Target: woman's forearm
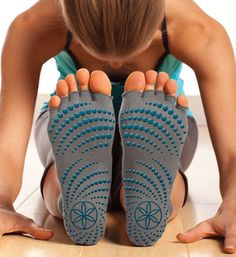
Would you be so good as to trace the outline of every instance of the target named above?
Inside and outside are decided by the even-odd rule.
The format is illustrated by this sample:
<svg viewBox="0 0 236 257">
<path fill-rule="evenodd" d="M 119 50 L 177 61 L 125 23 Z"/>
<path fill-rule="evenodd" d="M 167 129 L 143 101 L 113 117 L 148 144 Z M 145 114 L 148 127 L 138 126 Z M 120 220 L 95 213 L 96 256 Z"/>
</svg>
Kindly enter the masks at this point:
<svg viewBox="0 0 236 257">
<path fill-rule="evenodd" d="M 27 38 L 29 33 L 25 23 L 18 19 L 13 22 L 8 31 L 1 57 L 2 64 L 1 68 L 2 76 L 2 80 L 0 96 L 0 193 L 1 199 L 10 199 L 11 202 L 14 202 L 21 188 L 22 176 L 24 165 L 25 156 L 32 126 L 33 116 L 34 112 L 38 86 L 38 81 L 41 67 L 40 64 L 35 61 L 35 56 L 32 57 L 32 47 L 29 46 L 34 43 Z"/>
<path fill-rule="evenodd" d="M 16 165 L 12 159 L 11 160 L 11 155 L 7 156 L 5 156 L 2 152 L 0 155 L 0 207 L 3 203 L 3 205 L 9 205 L 13 204 L 20 190 L 22 182 L 22 176 L 23 162 L 20 164 Z"/>
</svg>

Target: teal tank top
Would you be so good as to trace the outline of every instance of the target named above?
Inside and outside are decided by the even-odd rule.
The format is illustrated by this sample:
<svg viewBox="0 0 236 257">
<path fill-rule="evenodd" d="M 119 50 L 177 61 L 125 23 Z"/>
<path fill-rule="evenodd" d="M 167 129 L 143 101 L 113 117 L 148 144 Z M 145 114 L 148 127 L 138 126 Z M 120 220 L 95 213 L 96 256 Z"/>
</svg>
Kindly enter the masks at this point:
<svg viewBox="0 0 236 257">
<path fill-rule="evenodd" d="M 177 96 L 181 94 L 186 95 L 183 89 L 184 81 L 180 78 L 180 74 L 182 69 L 183 64 L 172 55 L 168 53 L 156 71 L 158 72 L 162 71 L 168 73 L 169 77 L 177 81 L 178 87 Z M 76 74 L 77 68 L 73 60 L 67 51 L 63 50 L 57 55 L 54 58 L 56 62 L 57 68 L 60 74 L 58 80 L 63 79 L 69 74 Z M 120 107 L 122 99 L 122 94 L 124 90 L 124 82 L 111 82 L 112 86 L 112 96 L 114 96 L 113 103 L 115 112 L 117 118 Z M 47 100 L 40 109 L 40 113 L 45 112 L 49 108 Z M 193 117 L 192 111 L 188 107 L 187 115 Z M 50 97 L 57 94 L 55 89 L 50 95 Z"/>
</svg>

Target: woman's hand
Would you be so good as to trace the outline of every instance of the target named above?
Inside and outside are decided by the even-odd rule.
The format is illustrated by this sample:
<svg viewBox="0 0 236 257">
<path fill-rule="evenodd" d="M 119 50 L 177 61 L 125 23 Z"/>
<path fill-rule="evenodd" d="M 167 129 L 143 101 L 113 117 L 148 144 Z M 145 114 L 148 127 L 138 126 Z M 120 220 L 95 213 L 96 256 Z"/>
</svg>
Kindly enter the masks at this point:
<svg viewBox="0 0 236 257">
<path fill-rule="evenodd" d="M 177 234 L 177 239 L 181 242 L 185 243 L 189 243 L 208 237 L 221 236 L 225 238 L 224 243 L 224 250 L 228 253 L 236 253 L 236 206 L 232 201 L 227 203 L 223 201 L 216 214 L 214 217 L 200 223 L 194 227 L 190 229 L 184 233 Z"/>
<path fill-rule="evenodd" d="M 32 236 L 37 239 L 43 240 L 47 240 L 53 237 L 53 231 L 48 230 L 43 228 L 39 226 L 31 219 L 26 217 L 21 214 L 17 213 L 13 208 L 13 207 L 6 206 L 8 207 L 2 206 L 0 208 L 0 238 L 3 234 L 14 233 L 21 233 L 28 234 Z"/>
</svg>

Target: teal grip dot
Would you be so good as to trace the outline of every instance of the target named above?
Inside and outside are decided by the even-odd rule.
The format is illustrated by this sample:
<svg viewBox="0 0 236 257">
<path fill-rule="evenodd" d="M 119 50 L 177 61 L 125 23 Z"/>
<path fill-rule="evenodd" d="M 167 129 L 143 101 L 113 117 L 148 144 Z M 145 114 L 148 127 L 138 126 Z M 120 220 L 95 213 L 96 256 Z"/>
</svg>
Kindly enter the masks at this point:
<svg viewBox="0 0 236 257">
<path fill-rule="evenodd" d="M 80 111 L 80 115 L 83 116 L 85 116 L 86 112 L 84 111 Z"/>
<path fill-rule="evenodd" d="M 132 138 L 134 138 L 135 134 L 134 133 L 130 133 L 129 137 Z"/>
<path fill-rule="evenodd" d="M 69 105 L 68 108 L 71 112 L 72 111 L 74 110 L 74 106 L 73 105 Z"/>
<path fill-rule="evenodd" d="M 144 130 L 144 126 L 143 125 L 139 125 L 139 130 L 142 131 Z"/>
<path fill-rule="evenodd" d="M 174 114 L 173 117 L 175 119 L 179 118 L 178 117 L 178 114 Z"/>
<path fill-rule="evenodd" d="M 128 124 L 127 127 L 129 129 L 133 128 L 132 127 L 132 124 Z"/>
<path fill-rule="evenodd" d="M 91 128 L 87 127 L 89 128 L 86 128 L 86 132 L 89 133 L 91 132 Z"/>
<path fill-rule="evenodd" d="M 106 137 L 107 139 L 111 139 L 112 137 L 112 135 L 110 133 L 106 135 Z"/>
<path fill-rule="evenodd" d="M 156 115 L 156 111 L 154 109 L 152 112 L 151 110 L 151 115 L 154 116 Z"/>
</svg>

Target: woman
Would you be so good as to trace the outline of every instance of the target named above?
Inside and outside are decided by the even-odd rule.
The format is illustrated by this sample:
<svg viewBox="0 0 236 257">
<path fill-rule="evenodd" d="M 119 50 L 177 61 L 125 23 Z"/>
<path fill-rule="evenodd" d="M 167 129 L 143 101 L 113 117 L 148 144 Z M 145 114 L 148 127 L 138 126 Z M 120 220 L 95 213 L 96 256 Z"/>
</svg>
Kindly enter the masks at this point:
<svg viewBox="0 0 236 257">
<path fill-rule="evenodd" d="M 1 185 L 2 220 L 6 221 L 1 233 L 16 231 L 25 231 L 40 239 L 49 239 L 53 233 L 36 227 L 32 221 L 14 212 L 12 204 L 17 196 L 21 183 L 23 165 L 37 91 L 38 79 L 42 65 L 50 58 L 55 56 L 61 76 L 56 89 L 57 96 L 53 96 L 50 101 L 50 108 L 58 109 L 68 93 L 76 91 L 75 77 L 68 73 L 76 73 L 77 68 L 82 67 L 76 74 L 81 90 L 88 89 L 94 94 L 110 95 L 110 83 L 104 72 L 94 70 L 102 70 L 114 81 L 112 86 L 116 116 L 118 116 L 121 95 L 126 77 L 130 74 L 125 84 L 125 91 L 138 91 L 153 90 L 156 81 L 156 90 L 164 91 L 167 96 L 175 96 L 177 85 L 170 77 L 178 82 L 178 95 L 184 93 L 179 75 L 182 61 L 194 69 L 197 77 L 211 135 L 220 171 L 220 185 L 223 201 L 215 217 L 202 223 L 186 233 L 177 235 L 181 242 L 191 242 L 207 236 L 216 235 L 225 236 L 225 251 L 234 252 L 234 207 L 233 202 L 235 191 L 233 182 L 235 175 L 235 141 L 234 126 L 236 122 L 233 112 L 235 105 L 235 65 L 232 47 L 225 31 L 220 24 L 205 14 L 191 0 L 180 3 L 173 1 L 58 1 L 41 0 L 31 8 L 16 18 L 10 26 L 3 52 L 3 78 L 1 128 L 1 174 L 3 178 Z M 40 157 L 45 167 L 45 174 L 41 186 L 47 208 L 54 216 L 61 217 L 61 209 L 65 210 L 65 206 L 59 207 L 57 202 L 61 203 L 60 193 L 62 184 L 58 183 L 57 166 L 53 159 L 55 151 L 48 140 L 39 140 L 46 137 L 46 127 L 51 122 L 46 104 L 37 120 L 35 134 Z M 197 139 L 197 128 L 190 110 L 187 111 L 188 132 L 180 159 L 180 165 L 173 175 L 175 179 L 167 195 L 173 208 L 169 219 L 173 218 L 184 203 L 187 191 L 183 172 L 188 166 L 194 155 Z M 121 147 L 119 139 L 120 134 L 124 140 L 124 134 L 116 127 L 113 146 L 113 170 L 110 203 L 120 203 L 124 207 L 124 199 L 128 196 L 121 184 Z M 177 101 L 178 106 L 188 107 L 186 97 L 178 96 Z M 10 86 L 13 73 L 18 77 L 18 85 Z M 154 241 L 140 242 L 140 237 L 135 244 L 148 245 Z M 16 140 L 23 143 L 16 146 L 11 151 L 11 147 Z M 222 88 L 222 77 L 223 73 L 225 82 L 228 88 Z M 9 170 L 15 170 L 14 177 L 15 184 L 11 183 L 13 174 Z M 16 122 L 21 124 L 16 132 L 14 126 Z M 167 72 L 169 76 L 165 73 L 156 74 L 153 70 Z M 96 241 L 101 237 L 92 235 Z M 11 138 L 6 137 L 10 132 Z M 71 44 L 71 35 L 74 39 Z M 136 70 L 141 71 L 129 74 Z M 221 104 L 227 100 L 227 104 Z M 155 66 L 158 59 L 159 63 Z"/>
</svg>

